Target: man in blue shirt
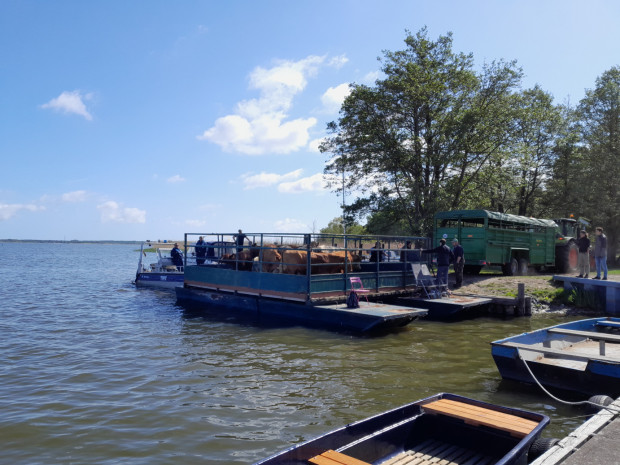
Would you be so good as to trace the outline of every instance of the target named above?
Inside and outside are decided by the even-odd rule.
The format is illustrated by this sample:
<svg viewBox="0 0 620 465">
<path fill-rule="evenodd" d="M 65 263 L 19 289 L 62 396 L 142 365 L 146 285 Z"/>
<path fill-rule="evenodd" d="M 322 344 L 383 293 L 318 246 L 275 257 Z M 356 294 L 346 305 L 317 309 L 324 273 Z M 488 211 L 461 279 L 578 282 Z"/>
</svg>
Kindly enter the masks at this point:
<svg viewBox="0 0 620 465">
<path fill-rule="evenodd" d="M 463 278 L 464 262 L 465 264 L 464 255 L 464 251 L 463 247 L 459 244 L 458 239 L 454 238 L 452 242 L 453 246 L 452 252 L 454 257 L 454 262 L 455 280 L 456 280 L 454 289 L 458 289 L 462 286 Z"/>
</svg>

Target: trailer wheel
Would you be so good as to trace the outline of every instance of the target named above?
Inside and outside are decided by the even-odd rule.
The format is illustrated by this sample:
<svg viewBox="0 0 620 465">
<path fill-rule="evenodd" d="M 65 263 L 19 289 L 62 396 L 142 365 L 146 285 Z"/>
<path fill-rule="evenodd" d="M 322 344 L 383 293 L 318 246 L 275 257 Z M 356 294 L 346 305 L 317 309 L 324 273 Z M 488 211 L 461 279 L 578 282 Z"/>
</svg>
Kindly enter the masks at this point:
<svg viewBox="0 0 620 465">
<path fill-rule="evenodd" d="M 510 262 L 508 263 L 503 265 L 503 274 L 507 276 L 516 276 L 519 271 L 519 264 L 516 258 L 512 258 Z"/>
<path fill-rule="evenodd" d="M 523 258 L 518 260 L 518 269 L 519 267 L 518 274 L 521 276 L 526 276 L 528 275 L 528 271 L 529 263 L 527 259 Z"/>
</svg>

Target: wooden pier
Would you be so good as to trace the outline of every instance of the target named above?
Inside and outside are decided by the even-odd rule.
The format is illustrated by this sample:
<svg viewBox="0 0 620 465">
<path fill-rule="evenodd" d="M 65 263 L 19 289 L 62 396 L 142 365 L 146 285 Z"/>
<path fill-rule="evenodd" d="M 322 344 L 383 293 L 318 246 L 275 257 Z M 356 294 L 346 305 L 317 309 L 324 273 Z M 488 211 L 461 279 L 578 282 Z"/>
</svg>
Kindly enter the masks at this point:
<svg viewBox="0 0 620 465">
<path fill-rule="evenodd" d="M 619 450 L 620 438 L 620 398 L 599 412 L 533 462 L 529 465 L 581 465 L 585 464 L 592 465 L 601 465 L 620 464 L 620 458 Z"/>
</svg>

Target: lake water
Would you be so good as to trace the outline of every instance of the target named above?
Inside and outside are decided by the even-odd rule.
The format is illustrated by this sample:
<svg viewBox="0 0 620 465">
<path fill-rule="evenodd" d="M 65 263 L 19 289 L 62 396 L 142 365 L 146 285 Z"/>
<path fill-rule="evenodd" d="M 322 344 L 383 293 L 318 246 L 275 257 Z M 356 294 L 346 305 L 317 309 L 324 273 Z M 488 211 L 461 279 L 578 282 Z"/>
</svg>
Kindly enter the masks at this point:
<svg viewBox="0 0 620 465">
<path fill-rule="evenodd" d="M 501 380 L 490 354 L 489 341 L 565 321 L 564 317 L 549 314 L 517 319 L 484 318 L 448 323 L 419 320 L 398 333 L 376 338 L 363 338 L 306 328 L 263 328 L 204 317 L 176 305 L 174 293 L 136 289 L 132 284 L 138 258 L 137 245 L 0 243 L 0 354 L 0 436 L 3 448 L 0 462 L 15 464 L 248 464 L 334 428 L 439 392 L 450 392 L 490 402 L 546 413 L 553 421 L 544 436 L 561 437 L 583 422 L 584 410 L 560 405 L 535 388 Z"/>
</svg>

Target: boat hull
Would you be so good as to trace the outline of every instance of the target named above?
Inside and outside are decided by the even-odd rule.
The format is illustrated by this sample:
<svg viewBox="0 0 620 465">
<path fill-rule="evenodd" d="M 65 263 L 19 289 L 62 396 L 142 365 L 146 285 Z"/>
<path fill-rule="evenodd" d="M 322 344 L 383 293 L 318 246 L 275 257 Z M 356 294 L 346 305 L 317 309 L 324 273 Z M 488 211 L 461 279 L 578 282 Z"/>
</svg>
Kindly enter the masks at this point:
<svg viewBox="0 0 620 465">
<path fill-rule="evenodd" d="M 606 355 L 601 355 L 598 351 L 599 343 L 596 338 L 614 338 L 614 335 L 600 330 L 598 323 L 610 320 L 605 318 L 596 318 L 562 324 L 492 342 L 492 355 L 502 378 L 536 385 L 536 380 L 544 386 L 591 395 L 606 395 L 614 397 L 620 396 L 620 351 L 614 354 L 613 347 L 608 345 Z"/>
<path fill-rule="evenodd" d="M 367 463 L 380 463 L 404 454 L 409 454 L 431 441 L 435 452 L 442 450 L 454 454 L 466 453 L 485 457 L 485 463 L 526 465 L 529 448 L 550 420 L 546 416 L 521 410 L 498 406 L 450 394 L 442 393 L 345 426 L 258 462 L 254 465 L 295 465 L 308 464 L 310 459 L 329 450 L 334 450 Z M 481 408 L 492 416 L 496 413 L 517 416 L 536 425 L 529 433 L 518 438 L 507 432 L 466 422 L 462 419 L 441 415 L 435 415 L 425 410 L 424 406 L 439 400 L 445 400 L 476 408 Z M 441 460 L 436 452 L 434 462 Z M 440 463 L 448 463 L 450 459 Z"/>
<path fill-rule="evenodd" d="M 137 273 L 135 282 L 136 286 L 164 289 L 172 290 L 178 287 L 182 287 L 184 282 L 184 277 L 183 273 L 168 273 L 147 272 L 143 273 Z"/>
</svg>

